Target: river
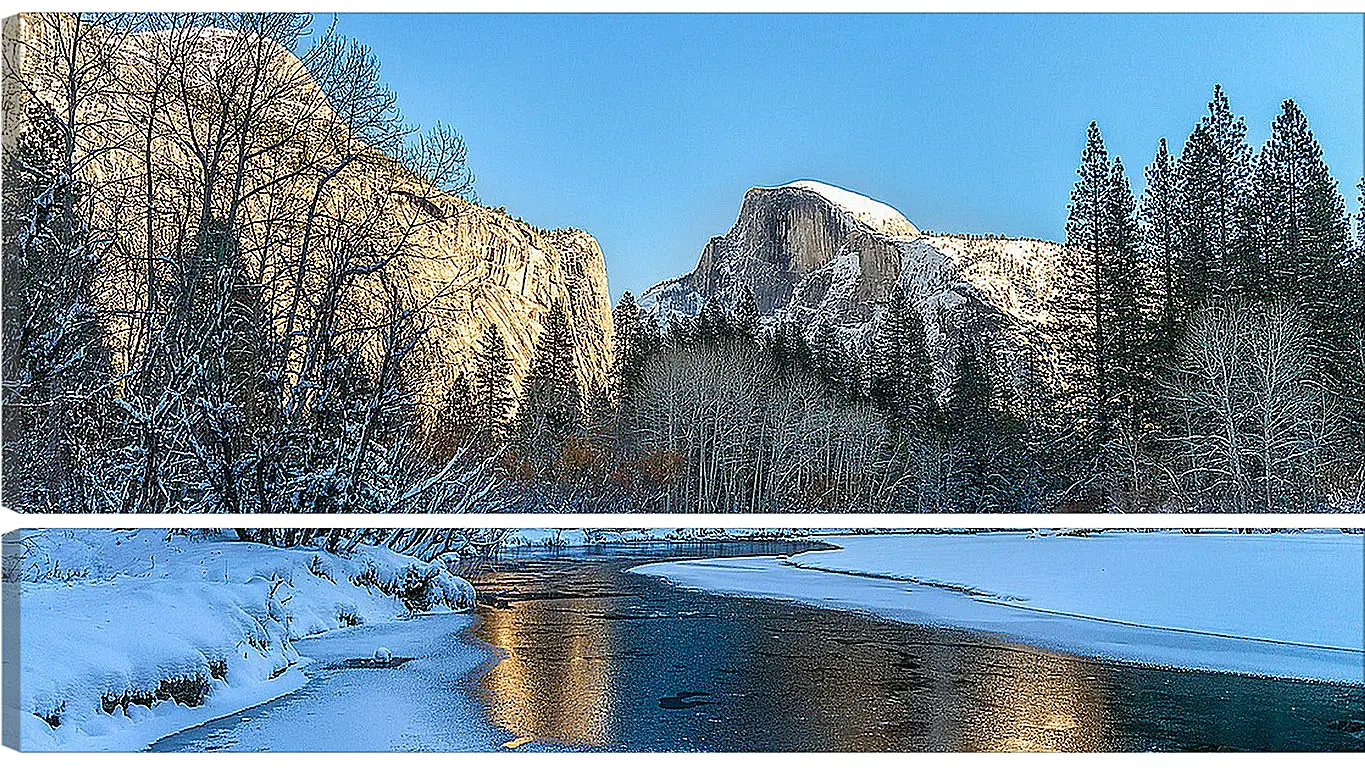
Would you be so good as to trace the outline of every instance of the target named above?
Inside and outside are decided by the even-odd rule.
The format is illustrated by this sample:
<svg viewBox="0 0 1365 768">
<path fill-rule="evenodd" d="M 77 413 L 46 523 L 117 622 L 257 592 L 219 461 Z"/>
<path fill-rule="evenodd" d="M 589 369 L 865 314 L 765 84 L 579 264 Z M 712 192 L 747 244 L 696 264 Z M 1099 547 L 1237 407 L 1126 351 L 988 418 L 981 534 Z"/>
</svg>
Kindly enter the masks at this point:
<svg viewBox="0 0 1365 768">
<path fill-rule="evenodd" d="M 800 542 L 609 547 L 584 551 L 538 551 L 477 566 L 467 574 L 482 596 L 476 616 L 446 615 L 341 631 L 299 642 L 300 652 L 314 660 L 310 682 L 294 694 L 161 740 L 151 747 L 158 751 L 592 750 L 829 751 L 910 750 L 1361 750 L 1365 688 L 1148 668 L 1043 651 L 978 634 L 899 624 L 853 613 L 760 599 L 727 597 L 680 589 L 652 577 L 624 572 L 635 564 L 666 559 L 788 553 L 811 547 Z M 391 668 L 357 668 L 346 660 L 370 657 L 380 645 L 409 660 Z"/>
</svg>

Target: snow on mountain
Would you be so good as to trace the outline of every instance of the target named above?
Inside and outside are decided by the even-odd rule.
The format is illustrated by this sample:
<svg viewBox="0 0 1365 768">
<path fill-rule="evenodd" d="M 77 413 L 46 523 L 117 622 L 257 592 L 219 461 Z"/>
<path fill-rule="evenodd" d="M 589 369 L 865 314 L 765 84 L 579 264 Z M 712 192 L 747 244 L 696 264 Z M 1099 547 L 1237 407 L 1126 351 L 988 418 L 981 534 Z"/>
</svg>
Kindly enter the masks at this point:
<svg viewBox="0 0 1365 768">
<path fill-rule="evenodd" d="M 940 392 L 945 392 L 964 343 L 990 347 L 1000 372 L 1019 389 L 1058 379 L 1058 364 L 1051 340 L 1056 318 L 1053 303 L 1062 290 L 1058 277 L 1065 246 L 1035 239 L 923 233 L 893 207 L 832 185 L 806 180 L 774 187 L 756 187 L 747 192 L 732 230 L 708 241 L 693 272 L 655 284 L 641 296 L 641 306 L 662 318 L 696 315 L 710 298 L 731 307 L 747 286 L 754 291 L 761 315 L 769 322 L 790 319 L 812 336 L 822 321 L 835 325 L 846 339 L 866 340 L 898 283 L 922 317 Z"/>
<path fill-rule="evenodd" d="M 782 186 L 789 188 L 808 190 L 822 197 L 840 208 L 860 222 L 891 236 L 913 236 L 919 234 L 919 230 L 899 211 L 888 205 L 852 191 L 814 180 L 798 180 Z"/>
</svg>

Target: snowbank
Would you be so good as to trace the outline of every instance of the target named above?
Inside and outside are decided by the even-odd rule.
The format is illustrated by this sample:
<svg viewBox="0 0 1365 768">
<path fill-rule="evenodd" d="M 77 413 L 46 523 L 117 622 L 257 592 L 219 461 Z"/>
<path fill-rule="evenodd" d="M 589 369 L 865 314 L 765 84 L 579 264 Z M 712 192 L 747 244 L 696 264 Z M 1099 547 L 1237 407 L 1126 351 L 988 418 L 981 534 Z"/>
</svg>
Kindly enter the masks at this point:
<svg viewBox="0 0 1365 768">
<path fill-rule="evenodd" d="M 1081 537 L 1016 533 L 939 535 L 919 534 L 829 537 L 839 550 L 809 552 L 787 558 L 755 557 L 652 564 L 633 569 L 683 586 L 736 595 L 772 597 L 865 612 L 900 621 L 990 632 L 1021 643 L 1097 657 L 1166 666 L 1295 678 L 1365 683 L 1365 595 L 1365 536 L 1336 533 L 1258 534 L 1202 534 L 1109 532 Z"/>
<path fill-rule="evenodd" d="M 806 538 L 812 533 L 807 529 L 773 528 L 635 528 L 603 528 L 593 529 L 571 528 L 521 528 L 510 534 L 503 542 L 504 547 L 584 547 L 608 545 L 684 542 L 720 542 Z"/>
<path fill-rule="evenodd" d="M 142 748 L 157 738 L 293 691 L 307 681 L 294 640 L 336 628 L 390 621 L 418 612 L 473 609 L 474 593 L 469 583 L 435 566 L 376 547 L 363 547 L 346 557 L 311 548 L 284 549 L 237 541 L 231 534 L 219 533 L 170 536 L 163 530 L 92 530 L 21 531 L 17 542 L 6 539 L 6 579 L 21 573 L 19 595 L 21 744 L 25 750 L 125 750 Z"/>
</svg>

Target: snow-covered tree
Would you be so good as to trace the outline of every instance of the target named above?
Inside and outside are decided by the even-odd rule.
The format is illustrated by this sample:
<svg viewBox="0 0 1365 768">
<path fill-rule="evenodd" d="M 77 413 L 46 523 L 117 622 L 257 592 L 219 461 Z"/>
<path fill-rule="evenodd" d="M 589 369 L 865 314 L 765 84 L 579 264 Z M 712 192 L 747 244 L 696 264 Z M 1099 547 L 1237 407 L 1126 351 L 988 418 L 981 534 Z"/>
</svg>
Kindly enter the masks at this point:
<svg viewBox="0 0 1365 768">
<path fill-rule="evenodd" d="M 757 340 L 760 332 L 759 313 L 755 294 L 752 288 L 746 285 L 742 290 L 736 302 L 733 315 L 732 324 L 736 333 L 752 340 Z"/>
<path fill-rule="evenodd" d="M 66 512 L 85 511 L 99 452 L 111 397 L 109 355 L 90 295 L 97 257 L 86 223 L 79 217 L 81 189 L 63 155 L 61 126 L 46 106 L 37 101 L 29 103 L 27 125 L 4 157 L 3 274 L 3 349 L 4 503 L 16 509 Z"/>
<path fill-rule="evenodd" d="M 1172 471 L 1177 496 L 1185 508 L 1200 511 L 1312 511 L 1327 498 L 1332 485 L 1339 478 L 1343 424 L 1339 398 L 1323 387 L 1321 367 L 1312 352 L 1310 327 L 1298 310 L 1280 301 L 1265 303 L 1236 300 L 1202 309 L 1192 317 L 1180 346 L 1177 373 L 1168 383 L 1170 395 L 1186 428 L 1170 438 L 1177 449 Z"/>
</svg>

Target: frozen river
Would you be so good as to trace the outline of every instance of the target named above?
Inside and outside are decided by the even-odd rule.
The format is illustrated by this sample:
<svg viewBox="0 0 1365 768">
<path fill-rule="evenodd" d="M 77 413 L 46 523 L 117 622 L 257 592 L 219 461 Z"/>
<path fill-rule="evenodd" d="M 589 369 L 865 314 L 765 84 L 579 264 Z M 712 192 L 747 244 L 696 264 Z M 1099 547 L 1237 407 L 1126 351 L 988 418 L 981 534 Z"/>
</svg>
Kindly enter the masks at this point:
<svg viewBox="0 0 1365 768">
<path fill-rule="evenodd" d="M 1103 662 L 1001 642 L 989 636 L 896 623 L 852 612 L 685 590 L 626 569 L 653 560 L 790 552 L 810 545 L 746 544 L 615 549 L 559 555 L 546 552 L 493 564 L 470 574 L 482 597 L 477 616 L 435 616 L 335 633 L 300 643 L 302 653 L 314 659 L 310 682 L 294 694 L 161 740 L 154 750 L 855 750 L 933 750 L 1362 749 L 1365 690 L 1359 687 L 1157 669 Z M 347 666 L 347 660 L 370 657 L 379 645 L 410 661 L 388 669 Z"/>
</svg>

